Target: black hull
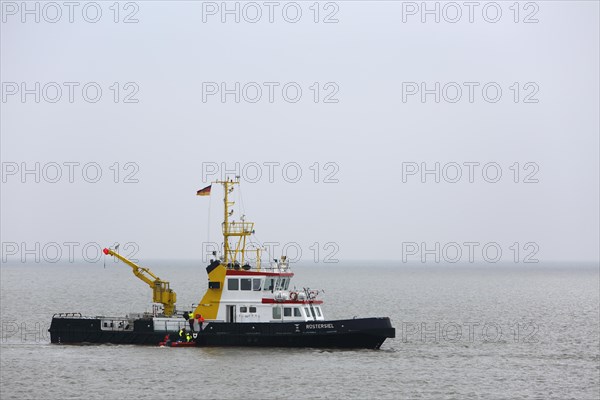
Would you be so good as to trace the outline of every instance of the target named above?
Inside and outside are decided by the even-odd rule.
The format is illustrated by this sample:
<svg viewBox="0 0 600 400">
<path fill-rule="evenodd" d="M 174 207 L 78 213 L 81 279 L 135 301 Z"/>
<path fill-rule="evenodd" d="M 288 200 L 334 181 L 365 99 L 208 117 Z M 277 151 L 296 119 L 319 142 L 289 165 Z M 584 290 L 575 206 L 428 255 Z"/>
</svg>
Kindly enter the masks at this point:
<svg viewBox="0 0 600 400">
<path fill-rule="evenodd" d="M 204 331 L 197 335 L 196 341 L 199 346 L 246 346 L 269 347 L 302 347 L 325 348 L 365 348 L 378 349 L 386 339 L 395 337 L 395 330 L 391 325 L 389 318 L 366 318 L 360 319 L 290 323 L 245 323 L 241 324 L 221 323 L 212 323 L 207 326 Z"/>
<path fill-rule="evenodd" d="M 96 318 L 68 318 L 54 317 L 49 330 L 51 339 L 51 343 L 62 343 L 66 344 L 85 343 L 101 344 L 105 343 L 116 344 L 154 345 L 163 340 L 166 332 L 154 332 L 152 320 L 139 319 L 134 322 L 133 330 L 129 331 L 119 330 L 105 330 L 101 329 L 101 320 Z"/>
<path fill-rule="evenodd" d="M 391 321 L 387 318 L 368 318 L 330 321 L 269 323 L 233 323 L 213 322 L 206 324 L 204 330 L 196 335 L 196 342 L 199 346 L 299 347 L 324 348 L 359 348 L 378 349 L 386 339 L 395 337 L 395 330 L 391 325 Z M 136 319 L 132 331 L 107 331 L 101 329 L 100 319 L 88 318 L 66 318 L 54 317 L 50 329 L 51 343 L 100 343 L 156 345 L 164 339 L 166 332 L 153 332 L 152 320 Z"/>
</svg>

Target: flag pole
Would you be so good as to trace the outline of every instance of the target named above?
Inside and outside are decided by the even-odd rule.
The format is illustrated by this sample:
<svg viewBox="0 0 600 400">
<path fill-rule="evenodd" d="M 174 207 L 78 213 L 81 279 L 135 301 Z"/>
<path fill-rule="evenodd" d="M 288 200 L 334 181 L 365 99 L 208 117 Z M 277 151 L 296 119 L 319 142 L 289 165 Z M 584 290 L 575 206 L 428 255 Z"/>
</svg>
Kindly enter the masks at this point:
<svg viewBox="0 0 600 400">
<path fill-rule="evenodd" d="M 210 222 L 211 210 L 212 196 L 208 196 L 210 197 L 209 200 L 208 214 L 207 223 L 207 241 L 209 245 L 210 243 Z"/>
</svg>

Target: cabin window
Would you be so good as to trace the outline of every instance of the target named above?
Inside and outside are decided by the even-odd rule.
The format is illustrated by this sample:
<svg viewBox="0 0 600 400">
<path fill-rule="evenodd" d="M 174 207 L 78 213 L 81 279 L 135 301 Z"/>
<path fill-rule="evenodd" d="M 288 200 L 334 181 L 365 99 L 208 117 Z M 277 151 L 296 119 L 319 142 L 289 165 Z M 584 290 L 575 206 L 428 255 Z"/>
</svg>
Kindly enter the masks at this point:
<svg viewBox="0 0 600 400">
<path fill-rule="evenodd" d="M 250 278 L 242 278 L 240 279 L 241 283 L 241 290 L 244 291 L 250 291 L 252 288 L 252 283 Z"/>
<path fill-rule="evenodd" d="M 263 290 L 266 291 L 273 291 L 274 285 L 274 279 L 272 278 L 266 278 L 265 283 Z"/>
<path fill-rule="evenodd" d="M 285 307 L 284 310 L 284 317 L 291 317 L 292 315 L 292 309 L 289 307 Z"/>
<path fill-rule="evenodd" d="M 323 316 L 322 315 L 320 309 L 320 307 L 315 307 L 318 318 L 319 317 Z"/>
<path fill-rule="evenodd" d="M 310 307 L 311 313 L 313 318 L 316 319 L 315 311 L 313 307 L 312 306 Z"/>
<path fill-rule="evenodd" d="M 249 312 L 252 313 L 256 313 L 257 310 L 256 307 L 252 306 L 249 307 Z"/>
<path fill-rule="evenodd" d="M 310 312 L 308 307 L 305 307 L 305 311 L 306 315 L 307 318 L 311 318 Z"/>
<path fill-rule="evenodd" d="M 247 311 L 247 307 L 245 306 L 240 306 L 240 313 L 246 313 Z"/>
<path fill-rule="evenodd" d="M 296 307 L 292 310 L 294 310 L 294 317 L 301 317 L 302 315 L 300 309 L 297 307 Z"/>
<path fill-rule="evenodd" d="M 283 278 L 278 278 L 277 281 L 276 286 L 276 290 L 285 290 L 287 286 L 286 283 L 287 279 Z"/>
<path fill-rule="evenodd" d="M 228 279 L 228 290 L 236 291 L 239 290 L 239 280 L 236 278 L 232 279 Z"/>
<path fill-rule="evenodd" d="M 273 319 L 281 319 L 281 307 L 277 306 L 275 307 L 273 307 Z"/>
<path fill-rule="evenodd" d="M 255 278 L 252 280 L 253 286 L 253 291 L 260 291 L 261 289 L 261 279 L 259 278 Z"/>
<path fill-rule="evenodd" d="M 285 279 L 284 282 L 284 288 L 282 289 L 287 290 L 288 288 L 290 283 L 290 279 Z"/>
</svg>

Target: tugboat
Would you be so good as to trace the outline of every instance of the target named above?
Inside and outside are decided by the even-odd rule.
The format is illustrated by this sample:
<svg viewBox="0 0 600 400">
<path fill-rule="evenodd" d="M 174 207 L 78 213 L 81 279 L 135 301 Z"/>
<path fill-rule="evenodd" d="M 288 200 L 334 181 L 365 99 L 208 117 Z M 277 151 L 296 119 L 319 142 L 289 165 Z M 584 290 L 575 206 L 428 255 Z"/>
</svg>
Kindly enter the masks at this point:
<svg viewBox="0 0 600 400">
<path fill-rule="evenodd" d="M 131 314 L 124 317 L 85 317 L 78 313 L 60 313 L 53 316 L 49 331 L 52 343 L 79 343 L 158 344 L 175 347 L 204 346 L 253 346 L 333 348 L 361 348 L 378 349 L 386 339 L 395 337 L 395 331 L 388 317 L 358 318 L 328 321 L 324 316 L 323 301 L 319 299 L 319 291 L 306 288 L 296 289 L 290 284 L 294 274 L 290 269 L 289 260 L 284 256 L 265 263 L 261 261 L 262 248 L 248 249 L 248 239 L 254 232 L 254 223 L 245 221 L 243 215 L 240 221 L 229 221 L 233 213 L 230 194 L 240 182 L 237 178 L 216 181 L 196 193 L 200 196 L 210 195 L 212 184 L 222 184 L 224 191 L 223 249 L 219 256 L 215 251 L 206 269 L 208 276 L 207 288 L 203 297 L 193 310 L 182 311 L 176 310 L 176 295 L 168 282 L 160 279 L 147 268 L 141 267 L 119 254 L 117 249 L 104 249 L 104 253 L 117 258 L 131 267 L 134 274 L 153 288 L 153 313 Z"/>
</svg>

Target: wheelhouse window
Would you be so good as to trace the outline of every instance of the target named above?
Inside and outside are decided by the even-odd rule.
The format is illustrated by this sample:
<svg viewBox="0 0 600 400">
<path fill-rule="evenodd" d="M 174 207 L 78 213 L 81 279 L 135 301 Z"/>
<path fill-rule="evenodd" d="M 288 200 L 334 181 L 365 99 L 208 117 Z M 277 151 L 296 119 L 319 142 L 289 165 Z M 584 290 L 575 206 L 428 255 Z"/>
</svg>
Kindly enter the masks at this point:
<svg viewBox="0 0 600 400">
<path fill-rule="evenodd" d="M 302 315 L 300 309 L 297 307 L 296 306 L 293 310 L 294 314 L 294 317 L 301 317 Z"/>
<path fill-rule="evenodd" d="M 307 318 L 311 318 L 311 315 L 308 307 L 305 307 L 305 311 L 306 315 Z"/>
<path fill-rule="evenodd" d="M 254 278 L 252 281 L 252 286 L 253 291 L 260 291 L 261 289 L 261 279 L 259 278 Z"/>
<path fill-rule="evenodd" d="M 275 290 L 287 290 L 287 289 L 289 285 L 290 279 L 283 278 L 279 277 L 281 278 L 277 278 L 275 286 Z"/>
<path fill-rule="evenodd" d="M 228 285 L 228 290 L 230 290 L 234 291 L 239 290 L 239 280 L 236 278 L 230 278 L 227 283 Z"/>
<path fill-rule="evenodd" d="M 322 316 L 321 312 L 320 307 L 315 307 L 316 312 L 318 317 L 321 317 Z"/>
<path fill-rule="evenodd" d="M 241 286 L 240 284 L 242 292 L 243 291 L 250 291 L 252 288 L 252 279 L 250 278 L 241 278 L 240 280 Z"/>
<path fill-rule="evenodd" d="M 277 307 L 273 307 L 273 319 L 281 319 L 281 307 L 279 306 L 275 306 Z"/>
<path fill-rule="evenodd" d="M 256 313 L 257 310 L 255 306 L 250 306 L 249 308 L 249 312 L 252 313 Z"/>
<path fill-rule="evenodd" d="M 263 289 L 265 291 L 273 291 L 274 285 L 274 279 L 272 278 L 267 278 L 266 277 L 265 282 Z"/>
<path fill-rule="evenodd" d="M 245 306 L 240 306 L 240 313 L 246 313 L 247 311 L 247 307 Z"/>
<path fill-rule="evenodd" d="M 285 307 L 284 310 L 284 317 L 291 317 L 292 315 L 292 311 L 291 307 Z"/>
</svg>

